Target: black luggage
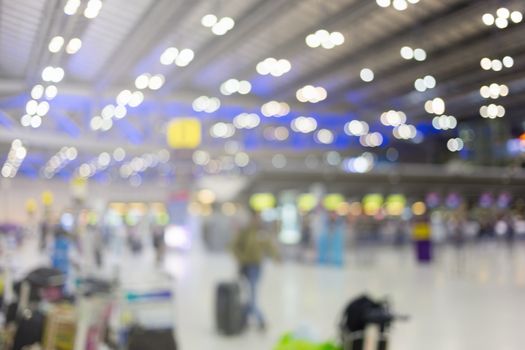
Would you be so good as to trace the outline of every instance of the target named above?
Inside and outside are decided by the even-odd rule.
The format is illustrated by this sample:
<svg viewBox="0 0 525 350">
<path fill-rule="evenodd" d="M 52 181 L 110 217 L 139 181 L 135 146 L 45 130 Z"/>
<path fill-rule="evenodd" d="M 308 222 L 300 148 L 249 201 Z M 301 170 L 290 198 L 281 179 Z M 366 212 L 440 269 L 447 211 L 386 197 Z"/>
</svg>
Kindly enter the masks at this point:
<svg viewBox="0 0 525 350">
<path fill-rule="evenodd" d="M 138 327 L 133 327 L 130 331 L 127 350 L 176 350 L 177 348 L 172 329 L 167 329 L 149 330 Z"/>
<path fill-rule="evenodd" d="M 387 301 L 375 301 L 364 294 L 351 302 L 345 309 L 339 326 L 341 334 L 343 346 L 343 350 L 361 350 L 365 349 L 365 344 L 376 343 L 371 347 L 375 350 L 387 350 L 389 337 L 389 329 L 392 323 L 396 320 L 407 320 L 406 316 L 395 315 L 391 312 L 390 307 Z M 367 329 L 372 326 L 377 326 L 378 332 L 367 341 Z"/>
<path fill-rule="evenodd" d="M 239 283 L 235 282 L 223 282 L 218 285 L 216 293 L 216 324 L 219 332 L 225 335 L 233 335 L 240 334 L 244 329 L 246 322 L 246 311 L 241 299 L 241 289 Z"/>
</svg>

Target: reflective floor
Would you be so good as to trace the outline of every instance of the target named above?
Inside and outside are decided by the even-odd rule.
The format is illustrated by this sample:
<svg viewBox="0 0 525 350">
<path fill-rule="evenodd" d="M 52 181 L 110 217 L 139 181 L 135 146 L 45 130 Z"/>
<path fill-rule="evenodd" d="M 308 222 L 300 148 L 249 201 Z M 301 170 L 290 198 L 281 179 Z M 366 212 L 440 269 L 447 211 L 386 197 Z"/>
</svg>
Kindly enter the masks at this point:
<svg viewBox="0 0 525 350">
<path fill-rule="evenodd" d="M 213 320 L 213 292 L 217 282 L 233 278 L 236 269 L 228 256 L 207 256 L 196 253 L 185 259 L 169 258 L 167 267 L 179 272 L 178 303 L 179 338 L 183 349 L 271 349 L 282 332 L 300 329 L 320 339 L 336 337 L 336 325 L 342 309 L 348 300 L 364 292 L 380 297 L 389 296 L 396 309 L 411 316 L 410 321 L 398 324 L 393 328 L 391 349 L 409 350 L 522 349 L 525 342 L 525 332 L 521 331 L 525 316 L 525 246 L 517 246 L 510 250 L 504 245 L 489 243 L 466 248 L 462 253 L 450 248 L 438 249 L 435 263 L 429 266 L 415 265 L 410 247 L 397 252 L 390 248 L 382 248 L 349 254 L 345 269 L 301 265 L 294 263 L 275 265 L 268 263 L 264 272 L 260 301 L 269 321 L 269 331 L 263 335 L 254 330 L 238 338 L 224 338 L 215 334 Z"/>
<path fill-rule="evenodd" d="M 390 247 L 355 249 L 350 252 L 344 269 L 286 262 L 279 265 L 266 263 L 261 289 L 260 302 L 268 320 L 268 330 L 264 335 L 253 329 L 238 337 L 227 338 L 218 335 L 214 328 L 214 293 L 217 282 L 235 278 L 237 269 L 228 255 L 210 255 L 197 248 L 185 255 L 170 253 L 166 259 L 165 268 L 176 277 L 176 311 L 178 340 L 182 349 L 206 349 L 213 350 L 240 349 L 271 350 L 281 333 L 298 330 L 320 340 L 336 338 L 336 325 L 342 309 L 349 300 L 363 292 L 379 297 L 388 296 L 398 312 L 411 316 L 410 321 L 396 324 L 392 331 L 391 350 L 436 350 L 497 349 L 514 350 L 523 349 L 525 334 L 522 330 L 525 319 L 525 244 L 517 244 L 511 249 L 504 243 L 488 242 L 469 246 L 460 251 L 450 247 L 437 248 L 435 262 L 427 267 L 415 264 L 410 246 L 396 250 Z M 126 254 L 110 260 L 122 264 L 122 278 L 136 280 L 154 272 L 152 251 L 147 251 L 139 258 Z M 29 254 L 33 248 L 24 247 L 25 254 Z"/>
</svg>

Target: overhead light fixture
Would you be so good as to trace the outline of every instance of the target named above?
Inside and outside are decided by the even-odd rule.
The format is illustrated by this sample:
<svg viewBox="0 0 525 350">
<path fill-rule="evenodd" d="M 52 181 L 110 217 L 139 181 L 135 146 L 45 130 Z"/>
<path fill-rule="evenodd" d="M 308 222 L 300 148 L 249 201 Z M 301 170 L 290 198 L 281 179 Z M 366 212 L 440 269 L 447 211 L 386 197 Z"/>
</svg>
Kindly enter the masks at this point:
<svg viewBox="0 0 525 350">
<path fill-rule="evenodd" d="M 200 96 L 193 101 L 192 106 L 193 110 L 197 112 L 201 112 L 212 113 L 216 111 L 220 108 L 220 101 L 217 97 Z"/>
<path fill-rule="evenodd" d="M 318 125 L 318 124 L 315 118 L 311 117 L 300 116 L 291 121 L 291 129 L 296 132 L 304 133 L 305 134 L 310 133 L 316 130 Z"/>
<path fill-rule="evenodd" d="M 277 59 L 270 57 L 258 63 L 256 67 L 256 71 L 261 75 L 267 75 L 269 74 L 275 77 L 281 76 L 287 73 L 291 70 L 291 64 L 288 60 L 284 59 Z"/>
<path fill-rule="evenodd" d="M 272 100 L 262 105 L 261 110 L 261 112 L 264 116 L 269 117 L 281 117 L 286 115 L 290 113 L 290 108 L 288 104 L 284 102 L 280 102 Z"/>
<path fill-rule="evenodd" d="M 89 0 L 85 10 L 84 12 L 84 16 L 89 19 L 93 19 L 97 17 L 99 14 L 103 4 L 101 0 Z"/>
<path fill-rule="evenodd" d="M 312 48 L 316 48 L 321 47 L 325 49 L 331 49 L 344 43 L 345 39 L 343 34 L 339 32 L 331 32 L 331 33 L 324 29 L 320 29 L 313 33 L 308 35 L 305 39 L 307 45 Z"/>
<path fill-rule="evenodd" d="M 307 85 L 297 90 L 296 94 L 296 98 L 301 102 L 317 103 L 326 99 L 327 97 L 327 91 L 323 87 L 317 86 Z"/>
<path fill-rule="evenodd" d="M 81 4 L 81 1 L 79 0 L 68 0 L 65 5 L 64 8 L 64 13 L 67 15 L 71 15 L 69 16 L 76 14 Z"/>
<path fill-rule="evenodd" d="M 52 38 L 49 43 L 48 48 L 50 52 L 55 53 L 59 52 L 62 48 L 64 43 L 64 38 L 61 36 L 56 36 Z"/>
<path fill-rule="evenodd" d="M 233 122 L 234 126 L 238 129 L 252 129 L 260 125 L 260 116 L 255 113 L 242 113 L 233 118 Z"/>
<path fill-rule="evenodd" d="M 203 26 L 211 29 L 212 33 L 218 36 L 221 36 L 225 34 L 229 31 L 234 28 L 235 22 L 232 18 L 228 17 L 224 17 L 219 19 L 215 15 L 211 14 L 204 15 L 201 20 L 201 23 Z"/>
<path fill-rule="evenodd" d="M 370 82 L 374 80 L 374 73 L 371 69 L 367 68 L 363 68 L 360 72 L 360 78 L 365 82 Z"/>
<path fill-rule="evenodd" d="M 251 91 L 251 87 L 252 87 L 250 82 L 245 80 L 240 80 L 234 79 L 232 78 L 222 83 L 220 87 L 220 92 L 224 95 L 231 95 L 235 93 L 243 94 L 243 95 L 247 94 Z"/>
<path fill-rule="evenodd" d="M 406 60 L 411 60 L 413 59 L 417 61 L 425 61 L 427 57 L 427 54 L 425 50 L 421 48 L 416 48 L 414 49 L 408 46 L 403 46 L 400 50 L 401 57 Z"/>
<path fill-rule="evenodd" d="M 447 147 L 449 151 L 453 152 L 457 152 L 461 151 L 464 147 L 464 143 L 462 139 L 460 138 L 452 138 L 447 141 Z"/>
<path fill-rule="evenodd" d="M 66 52 L 71 55 L 74 54 L 79 51 L 82 45 L 82 41 L 78 38 L 72 38 L 69 42 L 66 48 Z"/>
<path fill-rule="evenodd" d="M 438 97 L 431 100 L 426 101 L 424 107 L 426 112 L 430 114 L 442 115 L 445 111 L 445 104 L 444 100 Z"/>
<path fill-rule="evenodd" d="M 376 0 L 377 5 L 383 8 L 387 8 L 392 6 L 395 10 L 399 11 L 403 11 L 407 9 L 410 3 L 411 4 L 415 4 L 419 3 L 420 0 Z"/>
<path fill-rule="evenodd" d="M 64 77 L 64 71 L 61 67 L 57 67 L 48 66 L 43 69 L 42 74 L 41 76 L 43 81 L 48 82 L 52 82 L 57 83 L 61 81 Z"/>
<path fill-rule="evenodd" d="M 436 84 L 436 80 L 433 76 L 429 75 L 426 76 L 422 78 L 419 78 L 415 81 L 414 86 L 417 91 L 422 92 L 426 91 L 426 90 L 435 88 Z"/>
<path fill-rule="evenodd" d="M 508 8 L 502 7 L 496 10 L 495 14 L 490 13 L 486 13 L 482 15 L 482 22 L 487 26 L 491 26 L 495 25 L 498 29 L 504 29 L 508 27 L 512 23 L 517 24 L 522 22 L 523 16 L 522 12 L 516 10 L 511 12 Z"/>
</svg>

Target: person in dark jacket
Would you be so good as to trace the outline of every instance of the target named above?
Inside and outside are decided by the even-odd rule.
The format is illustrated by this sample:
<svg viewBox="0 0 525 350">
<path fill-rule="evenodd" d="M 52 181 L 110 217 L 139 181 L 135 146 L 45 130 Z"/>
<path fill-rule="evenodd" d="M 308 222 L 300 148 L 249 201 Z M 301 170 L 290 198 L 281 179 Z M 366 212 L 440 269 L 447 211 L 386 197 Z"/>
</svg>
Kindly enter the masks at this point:
<svg viewBox="0 0 525 350">
<path fill-rule="evenodd" d="M 239 265 L 241 276 L 247 281 L 249 288 L 249 298 L 246 311 L 247 317 L 251 316 L 255 317 L 260 329 L 265 331 L 266 325 L 264 317 L 257 303 L 257 292 L 262 270 L 262 262 L 268 256 L 279 259 L 276 246 L 268 232 L 263 231 L 260 218 L 256 212 L 252 213 L 249 225 L 239 232 L 233 241 L 232 247 L 233 253 Z"/>
</svg>

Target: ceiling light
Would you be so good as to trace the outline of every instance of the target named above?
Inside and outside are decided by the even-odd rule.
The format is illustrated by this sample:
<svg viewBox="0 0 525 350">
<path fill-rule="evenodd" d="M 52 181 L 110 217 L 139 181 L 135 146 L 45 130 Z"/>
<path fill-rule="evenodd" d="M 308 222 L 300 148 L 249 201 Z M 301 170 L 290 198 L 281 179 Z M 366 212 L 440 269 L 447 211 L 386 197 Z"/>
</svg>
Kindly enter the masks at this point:
<svg viewBox="0 0 525 350">
<path fill-rule="evenodd" d="M 509 9 L 503 7 L 496 10 L 495 16 L 489 13 L 485 13 L 482 17 L 482 20 L 485 25 L 488 26 L 496 25 L 499 29 L 503 29 L 508 27 L 510 23 L 509 20 L 513 23 L 520 23 L 523 18 L 523 14 L 519 11 L 514 11 L 511 13 Z"/>
<path fill-rule="evenodd" d="M 53 53 L 56 53 L 60 51 L 64 43 L 64 38 L 61 36 L 56 36 L 52 38 L 48 46 L 49 51 Z"/>
<path fill-rule="evenodd" d="M 174 63 L 179 53 L 178 49 L 174 47 L 169 47 L 161 54 L 160 59 L 160 63 L 164 65 L 170 65 Z"/>
<path fill-rule="evenodd" d="M 143 102 L 144 98 L 144 94 L 140 91 L 134 91 L 132 94 L 130 99 L 128 103 L 130 107 L 136 107 L 140 105 Z"/>
<path fill-rule="evenodd" d="M 120 105 L 124 106 L 128 104 L 130 100 L 132 95 L 131 91 L 126 89 L 127 90 L 122 90 L 117 96 L 116 100 L 118 105 Z"/>
<path fill-rule="evenodd" d="M 257 72 L 261 75 L 266 75 L 270 74 L 273 76 L 278 77 L 283 75 L 291 70 L 291 65 L 289 61 L 285 59 L 280 59 L 278 60 L 272 57 L 270 57 L 258 63 L 256 67 Z"/>
<path fill-rule="evenodd" d="M 105 119 L 110 119 L 114 116 L 115 112 L 115 106 L 111 104 L 109 104 L 104 107 L 101 112 L 101 116 Z"/>
<path fill-rule="evenodd" d="M 281 117 L 286 115 L 290 113 L 290 108 L 288 104 L 284 102 L 272 101 L 270 101 L 264 104 L 263 104 L 261 108 L 261 112 L 264 116 L 269 117 Z"/>
<path fill-rule="evenodd" d="M 135 81 L 135 85 L 137 89 L 141 90 L 147 88 L 149 84 L 151 75 L 149 73 L 145 73 L 138 76 Z"/>
<path fill-rule="evenodd" d="M 224 95 L 230 95 L 234 93 L 244 94 L 248 94 L 251 90 L 251 83 L 245 80 L 240 81 L 236 79 L 229 79 L 221 84 L 220 89 L 221 93 Z"/>
<path fill-rule="evenodd" d="M 49 110 L 50 107 L 48 102 L 47 101 L 43 101 L 38 104 L 36 112 L 39 116 L 43 116 L 47 114 Z"/>
<path fill-rule="evenodd" d="M 81 1 L 79 0 L 68 0 L 65 6 L 64 7 L 64 13 L 67 15 L 75 15 L 81 3 Z"/>
<path fill-rule="evenodd" d="M 291 121 L 291 129 L 296 132 L 305 133 L 310 133 L 316 130 L 318 124 L 315 118 L 301 116 Z"/>
<path fill-rule="evenodd" d="M 242 113 L 233 118 L 233 122 L 234 126 L 238 129 L 252 129 L 256 127 L 260 124 L 260 118 L 257 114 L 253 113 Z"/>
<path fill-rule="evenodd" d="M 211 28 L 212 33 L 219 36 L 226 34 L 229 31 L 234 28 L 235 22 L 232 18 L 228 17 L 224 17 L 219 20 L 214 14 L 209 14 L 204 16 L 201 20 L 201 24 L 206 27 Z"/>
<path fill-rule="evenodd" d="M 193 101 L 192 106 L 193 110 L 197 112 L 201 112 L 212 113 L 216 111 L 220 108 L 220 101 L 218 98 L 214 97 L 200 96 Z"/>
<path fill-rule="evenodd" d="M 194 54 L 193 50 L 187 48 L 181 50 L 175 60 L 175 64 L 180 67 L 184 67 L 188 65 L 189 65 L 194 58 Z"/>
<path fill-rule="evenodd" d="M 403 11 L 407 9 L 408 8 L 408 4 L 407 4 L 406 0 L 393 0 L 392 5 L 395 9 L 399 11 Z"/>
<path fill-rule="evenodd" d="M 513 58 L 509 56 L 505 56 L 502 61 L 504 66 L 507 68 L 511 68 L 514 64 L 514 62 Z"/>
<path fill-rule="evenodd" d="M 401 111 L 389 110 L 389 111 L 382 113 L 380 119 L 381 123 L 386 126 L 391 126 L 395 127 L 406 123 L 407 119 L 406 115 L 405 113 Z M 368 130 L 365 131 L 368 132 Z"/>
<path fill-rule="evenodd" d="M 163 75 L 161 74 L 156 74 L 150 78 L 148 86 L 151 90 L 156 90 L 160 89 L 163 85 L 165 81 L 165 79 Z"/>
<path fill-rule="evenodd" d="M 371 69 L 367 68 L 363 68 L 360 72 L 360 78 L 365 82 L 370 82 L 374 80 L 374 73 Z"/>
<path fill-rule="evenodd" d="M 447 141 L 447 147 L 449 151 L 453 152 L 457 152 L 463 149 L 464 147 L 464 143 L 462 139 L 460 138 L 452 138 Z"/>
<path fill-rule="evenodd" d="M 417 61 L 425 61 L 427 57 L 426 51 L 420 48 L 416 48 L 414 51 L 414 59 Z"/>
<path fill-rule="evenodd" d="M 37 128 L 40 127 L 42 123 L 42 119 L 41 116 L 37 115 L 33 115 L 30 122 L 30 126 L 33 128 Z"/>
<path fill-rule="evenodd" d="M 346 123 L 344 127 L 344 131 L 347 135 L 354 136 L 361 136 L 367 134 L 369 130 L 369 125 L 365 122 L 363 121 L 353 120 L 351 121 Z"/>
<path fill-rule="evenodd" d="M 30 126 L 30 124 L 32 116 L 28 114 L 26 114 L 22 116 L 20 122 L 22 126 L 26 127 Z"/>
<path fill-rule="evenodd" d="M 86 8 L 84 12 L 84 16 L 89 19 L 93 19 L 97 17 L 102 7 L 102 1 L 100 0 L 89 0 Z"/>
<path fill-rule="evenodd" d="M 44 93 L 44 88 L 42 85 L 38 84 L 34 86 L 31 91 L 31 97 L 36 100 L 41 99 Z"/>
<path fill-rule="evenodd" d="M 320 129 L 315 135 L 315 139 L 318 143 L 327 145 L 333 143 L 335 138 L 333 132 L 327 129 Z"/>
<path fill-rule="evenodd" d="M 38 106 L 38 102 L 35 100 L 30 100 L 26 103 L 26 107 L 25 109 L 27 114 L 32 115 L 36 114 Z"/>
<path fill-rule="evenodd" d="M 517 23 L 515 24 L 522 22 L 523 18 L 523 14 L 521 12 L 517 11 L 513 11 L 511 14 L 510 19 L 511 17 L 512 22 Z"/>
<path fill-rule="evenodd" d="M 205 27 L 211 28 L 212 26 L 216 24 L 218 20 L 216 16 L 212 14 L 208 14 L 204 16 L 203 16 L 201 20 L 201 24 Z"/>
<path fill-rule="evenodd" d="M 123 105 L 117 105 L 115 108 L 114 113 L 114 117 L 117 119 L 121 119 L 125 117 L 127 113 L 127 110 L 125 106 Z"/>
<path fill-rule="evenodd" d="M 305 41 L 308 46 L 312 48 L 322 47 L 326 49 L 331 49 L 337 46 L 342 45 L 345 41 L 344 35 L 339 32 L 331 32 L 331 33 L 324 29 L 320 29 L 313 33 L 306 36 Z"/>
<path fill-rule="evenodd" d="M 495 19 L 493 15 L 489 13 L 485 13 L 482 17 L 483 24 L 484 23 L 486 26 L 490 26 L 494 24 L 495 23 Z"/>
<path fill-rule="evenodd" d="M 102 126 L 103 119 L 100 116 L 96 116 L 92 118 L 90 122 L 90 126 L 91 130 L 95 131 L 99 130 Z"/>
<path fill-rule="evenodd" d="M 299 89 L 298 89 L 296 93 L 296 97 L 300 102 L 304 102 L 317 103 L 326 99 L 327 95 L 326 89 L 320 86 L 316 87 L 311 85 L 307 85 Z"/>
<path fill-rule="evenodd" d="M 46 87 L 45 91 L 45 95 L 46 99 L 51 100 L 55 98 L 58 92 L 58 91 L 57 87 L 53 85 L 50 85 Z"/>
<path fill-rule="evenodd" d="M 376 0 L 377 5 L 384 8 L 389 7 L 391 4 L 391 0 Z"/>
<path fill-rule="evenodd" d="M 72 38 L 69 42 L 66 48 L 66 52 L 69 54 L 75 54 L 80 49 L 82 45 L 82 41 L 78 38 Z"/>
</svg>

